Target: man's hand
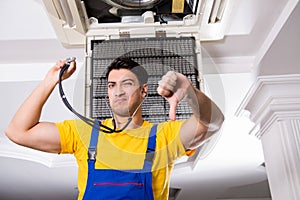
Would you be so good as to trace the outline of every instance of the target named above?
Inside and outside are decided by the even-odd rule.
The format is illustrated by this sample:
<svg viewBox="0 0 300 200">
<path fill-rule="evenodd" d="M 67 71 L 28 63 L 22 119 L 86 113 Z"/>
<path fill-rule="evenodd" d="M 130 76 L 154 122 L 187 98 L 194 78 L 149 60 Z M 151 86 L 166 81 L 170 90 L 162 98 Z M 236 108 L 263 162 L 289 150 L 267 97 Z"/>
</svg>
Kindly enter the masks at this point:
<svg viewBox="0 0 300 200">
<path fill-rule="evenodd" d="M 46 79 L 51 82 L 52 81 L 57 84 L 59 79 L 59 75 L 60 71 L 64 65 L 64 64 L 68 63 L 66 61 L 62 61 L 60 60 L 56 62 L 56 63 L 48 72 L 45 79 Z M 68 78 L 75 72 L 76 68 L 76 62 L 74 61 L 70 63 L 70 67 L 65 71 L 62 77 L 63 81 L 64 80 Z"/>
<path fill-rule="evenodd" d="M 177 106 L 182 99 L 187 95 L 188 91 L 192 84 L 191 83 L 189 79 L 185 76 L 179 73 L 172 71 L 168 71 L 157 84 L 159 85 L 157 89 L 158 94 L 162 96 L 168 101 L 170 105 L 169 118 L 172 120 L 176 120 L 176 110 Z"/>
</svg>

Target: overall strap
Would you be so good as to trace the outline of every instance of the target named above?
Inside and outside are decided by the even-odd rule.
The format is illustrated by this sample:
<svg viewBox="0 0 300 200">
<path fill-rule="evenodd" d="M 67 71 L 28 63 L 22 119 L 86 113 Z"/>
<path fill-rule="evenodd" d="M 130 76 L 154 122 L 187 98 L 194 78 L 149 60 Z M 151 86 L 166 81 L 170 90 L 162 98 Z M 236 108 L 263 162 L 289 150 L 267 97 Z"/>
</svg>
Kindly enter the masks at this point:
<svg viewBox="0 0 300 200">
<path fill-rule="evenodd" d="M 97 120 L 95 120 L 95 122 L 91 134 L 90 142 L 88 150 L 88 160 L 95 160 L 96 158 L 96 152 L 98 140 L 99 130 L 96 128 L 94 127 L 96 126 L 100 127 L 100 124 L 101 122 Z"/>
<path fill-rule="evenodd" d="M 153 159 L 155 154 L 156 142 L 156 136 L 157 128 L 157 124 L 156 124 L 154 125 L 153 125 L 150 131 L 148 142 L 147 150 L 146 153 L 146 157 L 145 157 L 143 170 L 146 171 L 151 171 Z"/>
<path fill-rule="evenodd" d="M 148 142 L 147 153 L 153 152 L 155 151 L 156 143 L 156 136 L 157 128 L 157 124 L 156 124 L 154 125 L 153 125 L 150 131 Z"/>
</svg>

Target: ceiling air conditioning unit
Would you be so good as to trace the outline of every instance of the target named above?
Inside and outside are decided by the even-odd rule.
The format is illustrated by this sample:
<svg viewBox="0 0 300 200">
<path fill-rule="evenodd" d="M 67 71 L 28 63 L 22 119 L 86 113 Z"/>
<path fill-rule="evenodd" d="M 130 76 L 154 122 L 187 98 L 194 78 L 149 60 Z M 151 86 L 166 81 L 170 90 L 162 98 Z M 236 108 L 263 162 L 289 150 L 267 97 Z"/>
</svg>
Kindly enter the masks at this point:
<svg viewBox="0 0 300 200">
<path fill-rule="evenodd" d="M 168 120 L 169 105 L 156 91 L 158 81 L 163 74 L 170 70 L 174 70 L 187 75 L 194 85 L 204 91 L 201 66 L 201 41 L 219 40 L 223 38 L 233 4 L 233 0 L 43 0 L 46 9 L 59 39 L 64 46 L 69 48 L 78 47 L 84 47 L 86 55 L 85 78 L 85 95 L 84 116 L 91 118 L 103 119 L 111 116 L 106 101 L 107 88 L 105 80 L 105 68 L 118 56 L 127 56 L 144 66 L 149 75 L 149 90 L 147 100 L 142 104 L 147 104 L 143 110 L 143 117 L 153 123 L 159 123 Z M 194 167 L 198 159 L 209 153 L 218 138 L 217 134 L 211 138 L 209 142 L 202 145 L 192 157 L 184 158 L 177 162 L 175 166 L 179 168 L 187 166 Z M 193 113 L 186 104 L 182 103 L 178 107 L 177 119 L 185 119 Z"/>
<path fill-rule="evenodd" d="M 68 48 L 77 47 L 84 47 L 87 37 L 95 37 L 100 36 L 108 38 L 132 37 L 163 36 L 169 36 L 194 35 L 201 41 L 219 40 L 223 38 L 230 19 L 230 14 L 234 5 L 234 0 L 43 0 L 44 4 L 57 35 L 63 46 Z"/>
</svg>

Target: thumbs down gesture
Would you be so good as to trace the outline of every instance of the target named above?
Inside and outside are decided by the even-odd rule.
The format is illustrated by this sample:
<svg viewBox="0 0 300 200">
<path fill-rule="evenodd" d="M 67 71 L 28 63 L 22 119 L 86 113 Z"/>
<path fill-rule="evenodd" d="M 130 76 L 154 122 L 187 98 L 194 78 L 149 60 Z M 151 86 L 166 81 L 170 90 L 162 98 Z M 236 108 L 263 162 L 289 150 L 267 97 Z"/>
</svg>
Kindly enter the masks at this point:
<svg viewBox="0 0 300 200">
<path fill-rule="evenodd" d="M 192 85 L 191 81 L 185 76 L 184 75 L 174 71 L 168 71 L 162 78 L 158 83 L 158 87 L 157 90 L 158 94 L 165 98 L 168 102 L 170 106 L 169 115 L 170 120 L 176 120 L 176 109 L 179 103 L 188 93 L 188 91 L 191 91 Z"/>
</svg>

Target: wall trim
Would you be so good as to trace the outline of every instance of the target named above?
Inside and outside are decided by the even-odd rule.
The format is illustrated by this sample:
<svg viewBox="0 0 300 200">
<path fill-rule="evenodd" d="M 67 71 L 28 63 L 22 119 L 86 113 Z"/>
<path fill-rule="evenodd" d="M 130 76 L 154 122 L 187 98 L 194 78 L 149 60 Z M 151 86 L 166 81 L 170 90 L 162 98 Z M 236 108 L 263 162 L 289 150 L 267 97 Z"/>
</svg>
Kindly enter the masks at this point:
<svg viewBox="0 0 300 200">
<path fill-rule="evenodd" d="M 264 131 L 267 131 L 268 127 L 276 120 L 278 120 L 289 117 L 299 118 L 300 114 L 300 95 L 299 91 L 300 85 L 300 74 L 293 74 L 291 75 L 265 76 L 256 77 L 257 79 L 252 86 L 241 103 L 236 112 L 235 115 L 239 117 L 244 116 L 248 113 L 250 113 L 249 117 L 255 124 L 255 126 L 251 132 L 260 138 Z M 259 132 L 257 130 L 259 126 Z"/>
</svg>

